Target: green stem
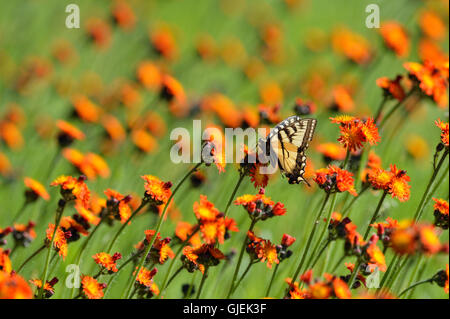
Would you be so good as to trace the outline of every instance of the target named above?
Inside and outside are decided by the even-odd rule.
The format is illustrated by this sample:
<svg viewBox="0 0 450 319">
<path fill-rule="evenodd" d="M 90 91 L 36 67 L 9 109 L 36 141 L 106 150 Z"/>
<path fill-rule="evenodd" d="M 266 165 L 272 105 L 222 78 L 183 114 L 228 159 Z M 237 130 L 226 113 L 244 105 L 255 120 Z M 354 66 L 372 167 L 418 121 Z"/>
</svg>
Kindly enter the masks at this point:
<svg viewBox="0 0 450 319">
<path fill-rule="evenodd" d="M 122 232 L 132 219 L 139 213 L 142 208 L 146 206 L 149 202 L 149 200 L 144 197 L 140 205 L 130 216 L 121 226 L 120 228 L 115 235 L 113 239 L 110 243 L 106 251 L 108 253 L 110 253 L 111 252 L 114 245 L 117 240 Z M 169 202 L 165 205 L 167 206 Z"/>
<path fill-rule="evenodd" d="M 313 258 L 316 254 L 319 249 L 321 243 L 323 238 L 325 237 L 330 221 L 336 202 L 337 193 L 332 194 L 332 200 L 329 208 L 327 216 L 327 220 L 325 224 L 314 248 L 306 264 L 306 265 L 305 269 L 309 269 L 313 267 L 310 264 Z M 328 244 L 329 243 L 325 244 L 328 245 Z"/>
<path fill-rule="evenodd" d="M 433 282 L 433 278 L 431 278 L 429 279 L 423 280 L 415 283 L 410 286 L 402 291 L 397 297 L 399 298 L 408 291 L 420 285 L 427 283 L 431 283 Z"/>
<path fill-rule="evenodd" d="M 47 255 L 45 263 L 44 271 L 42 279 L 42 283 L 39 293 L 39 298 L 42 299 L 44 295 L 44 287 L 47 279 L 48 273 L 48 269 L 50 261 L 51 252 L 52 252 L 55 235 L 58 228 L 66 205 L 66 201 L 62 199 L 58 202 L 58 207 L 56 212 L 54 229 L 48 248 Z"/>
<path fill-rule="evenodd" d="M 146 258 L 150 251 L 160 230 L 162 224 L 164 220 L 169 204 L 174 196 L 188 177 L 194 172 L 195 172 L 202 163 L 198 163 L 195 167 L 190 170 L 182 179 L 175 188 L 164 207 L 163 211 L 158 221 L 155 232 L 155 236 L 153 236 L 144 253 L 142 256 L 136 271 L 131 281 L 130 282 L 126 291 L 126 296 L 127 300 L 130 297 L 132 288 L 137 276 L 142 268 L 145 262 Z"/>
<path fill-rule="evenodd" d="M 297 278 L 301 271 L 307 255 L 314 236 L 315 234 L 316 229 L 321 217 L 327 203 L 331 194 L 327 193 L 326 194 L 321 207 L 314 221 L 314 223 L 305 248 L 301 259 L 295 272 L 292 278 L 293 282 Z"/>
<path fill-rule="evenodd" d="M 432 185 L 441 167 L 445 161 L 445 160 L 450 150 L 446 149 L 439 162 L 437 167 L 434 170 L 425 190 L 420 203 L 418 207 L 414 216 L 414 222 L 418 221 L 422 215 L 423 209 L 425 205 L 425 199 L 427 198 L 430 188 Z"/>
<path fill-rule="evenodd" d="M 15 215 L 15 216 L 12 221 L 11 224 L 14 224 L 16 221 L 20 219 L 20 218 L 23 214 L 24 213 L 29 202 L 30 201 L 25 200 L 23 204 L 19 210 Z"/>
<path fill-rule="evenodd" d="M 207 277 L 208 269 L 208 267 L 206 267 L 202 277 L 199 289 L 196 296 L 196 299 L 199 299 L 203 288 L 204 286 L 205 281 Z"/>
<path fill-rule="evenodd" d="M 389 96 L 385 95 L 382 100 L 378 108 L 374 118 L 375 123 L 377 123 L 378 124 L 381 114 L 388 99 L 388 97 Z"/>
<path fill-rule="evenodd" d="M 328 246 L 332 241 L 333 240 L 327 240 L 325 244 L 319 252 L 316 257 L 312 264 L 309 268 L 314 268 L 314 267 L 320 258 L 321 256 Z"/>
<path fill-rule="evenodd" d="M 104 296 L 106 296 L 107 292 L 108 292 L 111 285 L 112 281 L 117 274 L 129 263 L 137 256 L 135 255 L 133 255 L 129 258 L 123 263 L 118 267 L 118 271 L 111 275 L 110 279 L 109 279 L 106 287 L 104 290 Z"/>
<path fill-rule="evenodd" d="M 380 131 L 381 129 L 385 124 L 387 121 L 400 107 L 415 91 L 415 90 L 413 87 L 402 100 L 397 102 L 386 115 L 382 120 L 379 126 Z"/>
<path fill-rule="evenodd" d="M 248 239 L 247 232 L 244 239 L 243 244 L 241 248 L 238 260 L 232 279 L 229 291 L 227 295 L 226 299 L 229 299 L 234 290 L 234 284 L 236 281 L 239 270 L 243 257 L 244 252 L 246 249 Z M 257 221 L 256 219 L 252 219 L 252 221 L 248 231 L 252 231 Z"/>
<path fill-rule="evenodd" d="M 187 292 L 187 294 L 186 294 L 184 299 L 189 299 L 191 297 L 193 289 L 196 276 L 198 272 L 194 272 L 194 274 L 192 276 L 191 282 L 189 286 L 189 288 Z"/>
<path fill-rule="evenodd" d="M 370 224 L 371 225 L 375 222 L 377 218 L 382 205 L 387 195 L 387 192 L 383 192 L 383 194 L 379 201 L 376 209 L 368 225 L 364 235 L 364 240 L 366 240 L 369 234 L 371 228 Z"/>
<path fill-rule="evenodd" d="M 269 296 L 274 279 L 275 278 L 279 267 L 279 263 L 277 264 L 276 264 L 275 268 L 272 274 L 271 279 L 269 283 L 268 287 L 266 291 L 265 297 L 269 297 Z"/>
<path fill-rule="evenodd" d="M 254 263 L 253 261 L 249 261 L 249 262 L 245 270 L 242 274 L 238 281 L 237 282 L 233 289 L 233 293 L 234 293 L 245 277 L 249 271 L 251 267 Z"/>
<path fill-rule="evenodd" d="M 36 256 L 46 248 L 46 245 L 43 245 L 39 248 L 23 262 L 20 266 L 17 271 L 17 273 L 20 273 L 24 266 Z"/>
<path fill-rule="evenodd" d="M 229 199 L 226 207 L 224 212 L 224 216 L 226 219 L 229 209 L 229 208 L 233 200 L 234 199 L 238 189 L 239 189 L 240 185 L 243 180 L 245 176 L 246 175 L 241 173 L 238 181 Z"/>
<path fill-rule="evenodd" d="M 359 271 L 359 269 L 361 265 L 362 261 L 362 257 L 361 256 L 359 257 L 358 258 L 354 268 L 348 283 L 348 287 L 351 289 L 352 289 L 354 282 Z"/>
<path fill-rule="evenodd" d="M 350 209 L 357 200 L 358 199 L 359 199 L 364 192 L 370 188 L 369 185 L 364 185 L 361 189 L 357 196 L 353 196 L 352 201 L 348 204 L 349 205 L 342 210 L 343 211 L 342 218 L 348 217 L 350 214 Z"/>
<path fill-rule="evenodd" d="M 167 286 L 170 285 L 170 284 L 177 275 L 183 270 L 184 266 L 182 266 L 184 265 L 180 266 L 170 278 L 167 283 Z"/>
<path fill-rule="evenodd" d="M 162 296 L 170 281 L 168 283 L 168 279 L 172 269 L 179 256 L 183 249 L 193 236 L 198 232 L 199 228 L 196 228 L 181 244 L 176 253 L 174 258 L 170 262 L 168 270 L 166 272 L 165 277 L 163 281 L 163 283 L 161 287 L 159 296 Z"/>
</svg>

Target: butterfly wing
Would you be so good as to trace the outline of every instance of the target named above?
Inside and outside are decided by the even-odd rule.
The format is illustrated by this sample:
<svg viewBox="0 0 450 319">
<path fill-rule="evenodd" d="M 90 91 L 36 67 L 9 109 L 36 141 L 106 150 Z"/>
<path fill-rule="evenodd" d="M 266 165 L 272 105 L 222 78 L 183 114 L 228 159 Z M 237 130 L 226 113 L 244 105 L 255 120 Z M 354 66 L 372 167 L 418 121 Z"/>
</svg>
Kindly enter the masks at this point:
<svg viewBox="0 0 450 319">
<path fill-rule="evenodd" d="M 307 182 L 303 177 L 304 172 L 305 172 L 306 160 L 305 152 L 309 145 L 309 143 L 312 139 L 317 121 L 314 119 L 302 119 L 297 116 L 291 116 L 277 125 L 271 132 L 268 137 L 266 143 L 270 145 L 272 153 L 276 155 L 278 162 L 278 164 L 284 173 L 289 179 L 289 183 L 293 183 L 297 184 L 301 182 Z"/>
</svg>

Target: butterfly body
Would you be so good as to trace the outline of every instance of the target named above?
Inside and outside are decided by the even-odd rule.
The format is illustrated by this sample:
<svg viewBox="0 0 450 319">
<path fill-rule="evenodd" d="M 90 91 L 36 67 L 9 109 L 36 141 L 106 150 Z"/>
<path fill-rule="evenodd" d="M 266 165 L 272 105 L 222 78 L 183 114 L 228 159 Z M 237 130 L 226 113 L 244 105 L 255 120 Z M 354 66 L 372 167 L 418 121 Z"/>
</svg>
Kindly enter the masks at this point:
<svg viewBox="0 0 450 319">
<path fill-rule="evenodd" d="M 270 157 L 270 163 L 277 163 L 284 174 L 289 180 L 289 184 L 298 184 L 302 182 L 308 183 L 303 176 L 306 164 L 306 157 L 305 152 L 309 145 L 309 142 L 312 140 L 317 120 L 313 119 L 303 119 L 298 116 L 291 116 L 278 124 L 273 128 L 265 140 L 260 140 L 260 146 L 264 147 L 265 155 Z"/>
</svg>

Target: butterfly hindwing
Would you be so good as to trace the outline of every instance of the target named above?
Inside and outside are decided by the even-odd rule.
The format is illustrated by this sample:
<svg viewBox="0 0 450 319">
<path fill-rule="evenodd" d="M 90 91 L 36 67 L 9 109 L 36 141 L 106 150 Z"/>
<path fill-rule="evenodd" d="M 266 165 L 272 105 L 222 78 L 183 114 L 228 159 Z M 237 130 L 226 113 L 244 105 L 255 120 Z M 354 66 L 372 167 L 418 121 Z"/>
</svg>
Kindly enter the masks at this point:
<svg viewBox="0 0 450 319">
<path fill-rule="evenodd" d="M 277 157 L 279 166 L 287 177 L 289 178 L 289 183 L 293 183 L 308 182 L 302 177 L 305 171 L 306 161 L 305 151 L 309 145 L 309 143 L 312 139 L 317 121 L 314 119 L 302 119 L 297 116 L 291 116 L 277 125 L 271 132 L 267 138 L 267 142 L 270 146 Z"/>
</svg>

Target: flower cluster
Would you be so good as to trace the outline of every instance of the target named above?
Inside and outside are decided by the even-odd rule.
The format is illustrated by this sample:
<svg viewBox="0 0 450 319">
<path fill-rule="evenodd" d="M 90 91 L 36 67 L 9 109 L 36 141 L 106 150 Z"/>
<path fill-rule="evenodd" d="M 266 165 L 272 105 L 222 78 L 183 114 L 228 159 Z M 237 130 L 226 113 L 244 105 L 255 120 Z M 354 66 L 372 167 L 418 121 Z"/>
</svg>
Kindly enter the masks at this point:
<svg viewBox="0 0 450 319">
<path fill-rule="evenodd" d="M 376 125 L 374 122 L 373 118 L 368 118 L 367 120 L 363 120 L 352 116 L 339 116 L 334 118 L 330 118 L 332 123 L 340 124 L 339 125 L 341 135 L 337 140 L 349 151 L 356 151 L 362 148 L 364 143 L 368 143 L 372 145 L 376 145 L 381 139 Z"/>
<path fill-rule="evenodd" d="M 349 172 L 334 165 L 330 165 L 326 168 L 322 168 L 316 171 L 314 180 L 318 185 L 322 189 L 329 194 L 339 192 L 348 192 L 355 197 L 357 195 L 356 191 L 354 187 L 354 183 L 353 174 Z"/>
</svg>

